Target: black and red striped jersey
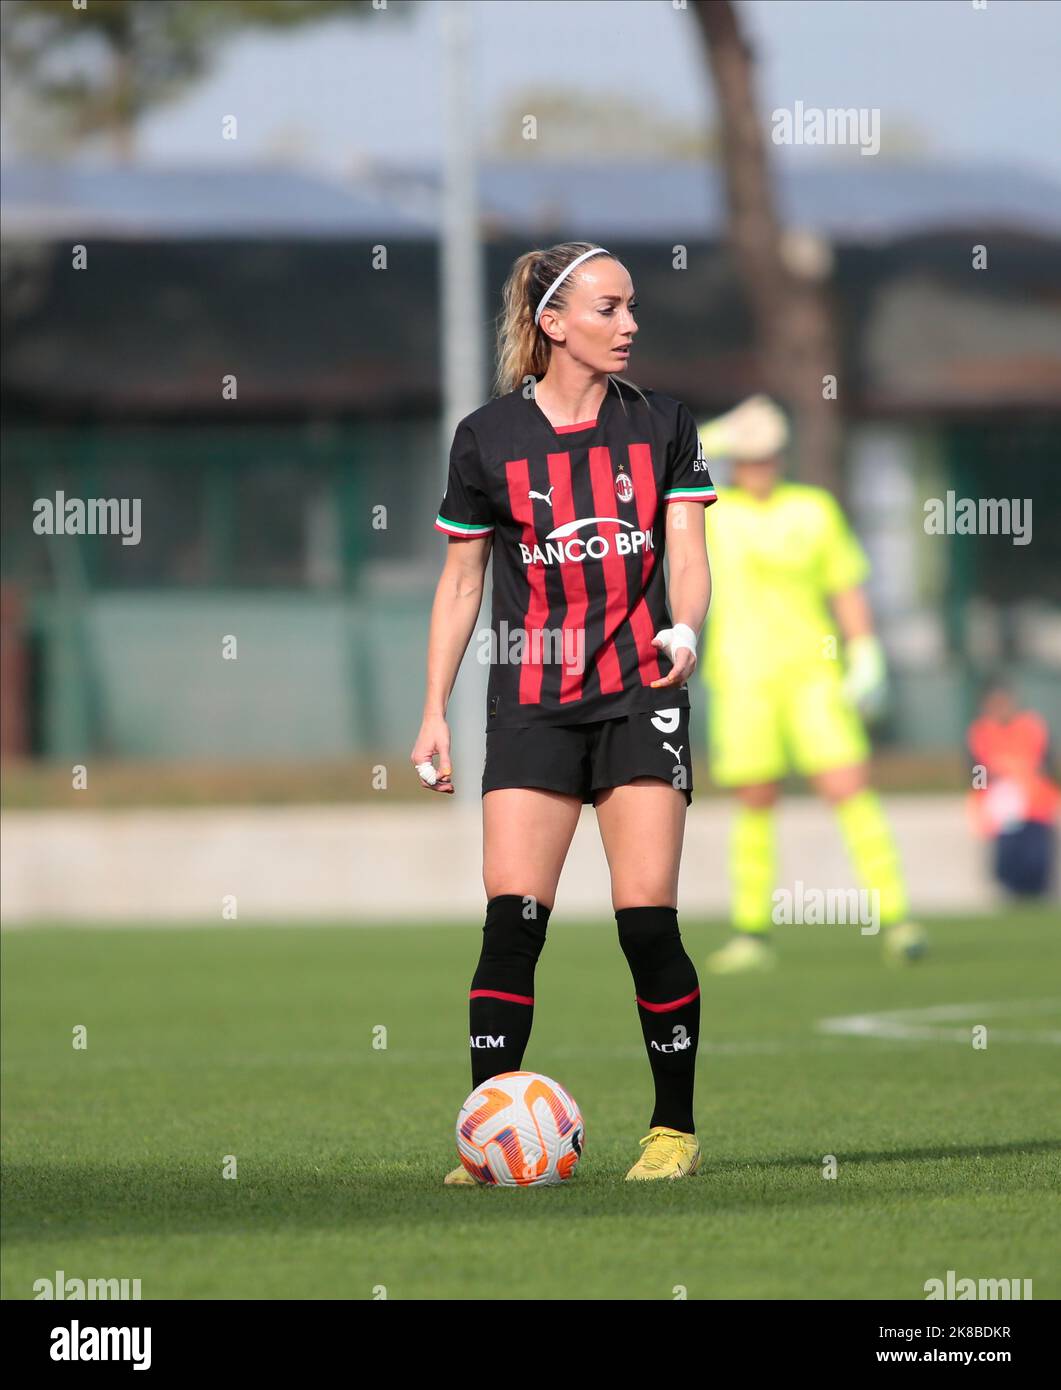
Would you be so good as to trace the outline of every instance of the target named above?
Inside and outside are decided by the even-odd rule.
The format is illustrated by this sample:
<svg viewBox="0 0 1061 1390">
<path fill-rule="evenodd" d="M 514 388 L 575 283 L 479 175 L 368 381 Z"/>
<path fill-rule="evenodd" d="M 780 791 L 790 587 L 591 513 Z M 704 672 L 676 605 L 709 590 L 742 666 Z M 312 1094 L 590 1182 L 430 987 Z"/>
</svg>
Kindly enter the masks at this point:
<svg viewBox="0 0 1061 1390">
<path fill-rule="evenodd" d="M 688 687 L 652 691 L 649 683 L 670 671 L 670 660 L 650 644 L 656 632 L 673 624 L 667 608 L 664 567 L 665 507 L 675 500 L 709 504 L 717 500 L 692 414 L 682 402 L 646 389 L 644 401 L 632 387 L 611 378 L 596 419 L 554 428 L 535 400 L 518 389 L 489 402 L 459 422 L 452 443 L 447 486 L 434 526 L 454 538 L 493 537 L 493 589 L 489 659 L 487 729 L 539 723 L 584 723 L 660 706 L 688 708 Z"/>
</svg>

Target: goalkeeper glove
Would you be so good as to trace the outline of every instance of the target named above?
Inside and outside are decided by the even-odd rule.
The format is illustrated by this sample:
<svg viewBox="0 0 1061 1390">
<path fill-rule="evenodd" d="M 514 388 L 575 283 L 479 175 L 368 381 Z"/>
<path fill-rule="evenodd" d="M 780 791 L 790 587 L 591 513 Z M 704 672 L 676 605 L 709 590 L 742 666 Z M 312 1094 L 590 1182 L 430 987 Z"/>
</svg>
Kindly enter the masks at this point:
<svg viewBox="0 0 1061 1390">
<path fill-rule="evenodd" d="M 851 639 L 846 646 L 847 669 L 843 681 L 843 689 L 847 698 L 867 720 L 874 720 L 880 717 L 886 706 L 888 692 L 887 677 L 883 648 L 877 637 L 869 634 Z"/>
</svg>

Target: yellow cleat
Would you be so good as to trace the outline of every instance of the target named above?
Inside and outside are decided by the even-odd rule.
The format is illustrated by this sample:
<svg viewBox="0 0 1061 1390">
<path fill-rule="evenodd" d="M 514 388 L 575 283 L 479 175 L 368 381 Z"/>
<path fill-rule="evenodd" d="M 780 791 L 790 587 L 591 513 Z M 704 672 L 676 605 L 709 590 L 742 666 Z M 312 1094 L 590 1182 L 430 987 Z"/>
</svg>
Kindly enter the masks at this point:
<svg viewBox="0 0 1061 1390">
<path fill-rule="evenodd" d="M 644 1150 L 639 1160 L 626 1175 L 626 1181 L 684 1177 L 696 1173 L 701 1163 L 701 1148 L 696 1136 L 657 1125 L 639 1142 Z"/>
<path fill-rule="evenodd" d="M 885 929 L 882 945 L 885 958 L 888 963 L 901 965 L 914 962 L 926 954 L 928 947 L 928 936 L 918 923 L 906 922 Z"/>
<path fill-rule="evenodd" d="M 742 933 L 733 937 L 725 946 L 709 955 L 704 965 L 708 971 L 715 974 L 730 974 L 769 970 L 776 964 L 776 953 L 769 943 L 750 933 Z"/>
<path fill-rule="evenodd" d="M 461 1164 L 444 1178 L 444 1185 L 459 1185 L 476 1186 L 481 1185 L 475 1177 Z"/>
</svg>

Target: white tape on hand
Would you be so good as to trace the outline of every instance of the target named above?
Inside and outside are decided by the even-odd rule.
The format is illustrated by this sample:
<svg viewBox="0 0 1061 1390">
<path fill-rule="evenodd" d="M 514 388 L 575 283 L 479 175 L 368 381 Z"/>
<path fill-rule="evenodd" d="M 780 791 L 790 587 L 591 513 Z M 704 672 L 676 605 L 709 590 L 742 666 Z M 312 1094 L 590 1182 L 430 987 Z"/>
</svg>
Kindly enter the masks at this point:
<svg viewBox="0 0 1061 1390">
<path fill-rule="evenodd" d="M 435 786 L 438 780 L 438 775 L 432 761 L 428 760 L 415 765 L 415 769 L 421 780 L 426 784 L 430 786 Z"/>
<path fill-rule="evenodd" d="M 679 623 L 673 627 L 660 630 L 656 635 L 653 642 L 662 643 L 662 649 L 668 656 L 673 665 L 676 661 L 676 654 L 678 649 L 683 647 L 691 650 L 695 656 L 696 650 L 696 634 L 688 625 Z"/>
</svg>

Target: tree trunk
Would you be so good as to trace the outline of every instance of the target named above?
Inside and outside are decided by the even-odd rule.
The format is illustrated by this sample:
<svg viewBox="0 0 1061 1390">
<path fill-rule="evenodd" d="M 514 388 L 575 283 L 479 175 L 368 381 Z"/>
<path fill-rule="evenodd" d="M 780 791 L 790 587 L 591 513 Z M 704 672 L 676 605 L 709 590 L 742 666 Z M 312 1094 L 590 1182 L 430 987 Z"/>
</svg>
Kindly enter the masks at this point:
<svg viewBox="0 0 1061 1390">
<path fill-rule="evenodd" d="M 752 311 L 764 390 L 789 409 L 793 419 L 799 478 L 839 492 L 840 478 L 841 429 L 839 400 L 826 399 L 824 377 L 836 374 L 838 395 L 846 384 L 839 378 L 835 337 L 825 273 L 796 273 L 784 261 L 782 236 L 767 161 L 766 145 L 756 106 L 753 61 L 750 45 L 741 32 L 731 0 L 693 0 L 692 9 L 701 27 L 719 106 L 731 247 Z"/>
</svg>

